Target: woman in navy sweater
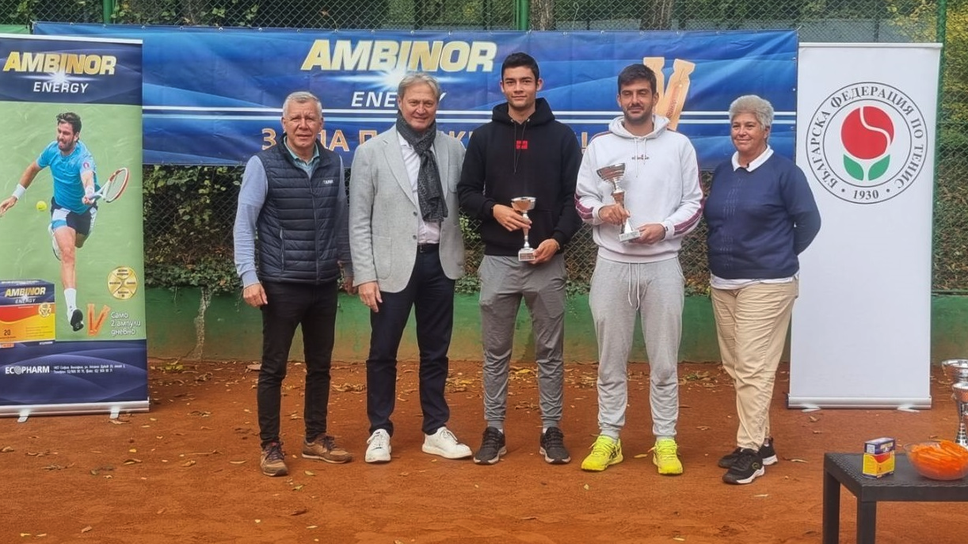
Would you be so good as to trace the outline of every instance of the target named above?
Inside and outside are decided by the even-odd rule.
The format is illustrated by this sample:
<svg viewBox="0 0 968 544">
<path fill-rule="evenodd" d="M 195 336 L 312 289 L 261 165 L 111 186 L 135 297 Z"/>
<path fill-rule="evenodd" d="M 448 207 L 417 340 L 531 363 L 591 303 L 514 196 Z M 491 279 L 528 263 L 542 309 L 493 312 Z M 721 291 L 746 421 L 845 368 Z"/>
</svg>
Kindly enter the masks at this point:
<svg viewBox="0 0 968 544">
<path fill-rule="evenodd" d="M 719 466 L 728 469 L 722 479 L 728 484 L 748 484 L 765 473 L 764 466 L 778 462 L 770 430 L 769 412 L 776 371 L 785 342 L 794 301 L 798 294 L 799 254 L 806 249 L 818 233 L 821 221 L 819 212 L 805 175 L 792 161 L 773 152 L 768 143 L 774 112 L 769 102 L 755 95 L 746 95 L 735 100 L 730 106 L 731 136 L 736 152 L 715 170 L 704 213 L 708 228 L 708 258 L 711 275 L 711 290 L 719 344 L 724 367 L 734 382 L 739 425 L 736 450 L 719 460 Z"/>
</svg>

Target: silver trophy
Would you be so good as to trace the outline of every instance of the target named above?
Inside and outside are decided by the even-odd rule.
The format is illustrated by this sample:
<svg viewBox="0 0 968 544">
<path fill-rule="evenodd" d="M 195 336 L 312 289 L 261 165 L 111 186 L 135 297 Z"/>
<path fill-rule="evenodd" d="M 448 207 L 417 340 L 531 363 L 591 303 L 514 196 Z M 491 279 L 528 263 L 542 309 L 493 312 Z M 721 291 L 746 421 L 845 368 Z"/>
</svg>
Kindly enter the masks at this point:
<svg viewBox="0 0 968 544">
<path fill-rule="evenodd" d="M 954 442 L 968 449 L 968 359 L 951 359 L 942 362 L 942 366 L 946 375 L 952 382 L 953 395 L 958 415 L 959 428 Z"/>
<path fill-rule="evenodd" d="M 521 214 L 526 219 L 528 219 L 528 211 L 533 209 L 536 201 L 536 197 L 525 196 L 514 198 L 511 201 L 513 210 Z M 529 227 L 523 227 L 524 237 L 524 244 L 518 253 L 518 260 L 524 262 L 535 261 L 535 254 L 534 250 L 529 243 Z"/>
<path fill-rule="evenodd" d="M 968 450 L 968 436 L 966 436 L 966 427 L 968 427 L 968 382 L 962 382 L 960 383 L 954 383 L 952 387 L 956 404 L 959 409 L 960 416 L 959 431 L 955 442 Z"/>
<path fill-rule="evenodd" d="M 625 170 L 625 163 L 620 163 L 599 168 L 596 172 L 601 178 L 612 185 L 613 189 L 611 195 L 620 208 L 625 209 L 624 201 L 625 191 L 619 185 Z M 632 227 L 628 217 L 625 222 L 621 227 L 619 238 L 620 242 L 627 242 L 639 238 L 640 232 Z"/>
</svg>

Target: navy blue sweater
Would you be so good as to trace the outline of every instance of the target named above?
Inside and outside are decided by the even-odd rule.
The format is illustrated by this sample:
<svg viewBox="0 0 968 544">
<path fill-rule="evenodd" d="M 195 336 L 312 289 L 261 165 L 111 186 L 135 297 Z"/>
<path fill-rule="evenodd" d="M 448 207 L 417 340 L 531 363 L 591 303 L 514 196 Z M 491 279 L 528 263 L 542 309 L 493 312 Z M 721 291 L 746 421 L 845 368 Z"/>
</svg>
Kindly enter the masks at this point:
<svg viewBox="0 0 968 544">
<path fill-rule="evenodd" d="M 775 153 L 760 166 L 751 172 L 742 167 L 734 171 L 731 160 L 722 163 L 714 172 L 710 193 L 705 204 L 704 213 L 708 228 L 708 256 L 709 268 L 714 275 L 726 279 L 773 279 L 791 277 L 799 271 L 798 255 L 807 248 L 820 230 L 821 220 L 815 200 L 803 172 L 790 160 Z"/>
</svg>

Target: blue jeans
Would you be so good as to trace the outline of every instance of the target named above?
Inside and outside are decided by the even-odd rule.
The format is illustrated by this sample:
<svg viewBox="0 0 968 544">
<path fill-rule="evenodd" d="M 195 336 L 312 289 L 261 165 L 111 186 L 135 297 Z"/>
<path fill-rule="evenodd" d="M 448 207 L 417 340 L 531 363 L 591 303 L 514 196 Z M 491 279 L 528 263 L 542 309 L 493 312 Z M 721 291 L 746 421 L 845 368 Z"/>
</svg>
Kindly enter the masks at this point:
<svg viewBox="0 0 968 544">
<path fill-rule="evenodd" d="M 422 431 L 431 435 L 448 422 L 450 413 L 444 394 L 449 367 L 448 352 L 452 334 L 455 281 L 447 277 L 442 269 L 437 250 L 419 252 L 410 281 L 402 291 L 395 293 L 381 292 L 382 303 L 378 311 L 370 314 L 371 329 L 370 352 L 366 363 L 367 377 L 367 413 L 370 423 L 370 433 L 382 428 L 393 435 L 393 424 L 390 418 L 395 406 L 398 348 L 412 308 L 415 312 L 417 342 L 420 360 L 419 375 L 419 392 L 423 418 Z"/>
<path fill-rule="evenodd" d="M 326 284 L 263 282 L 268 303 L 261 308 L 263 316 L 263 352 L 257 390 L 257 400 L 261 442 L 263 446 L 279 440 L 280 424 L 281 385 L 286 375 L 290 349 L 297 326 L 301 324 L 307 373 L 305 387 L 304 418 L 306 439 L 311 440 L 327 431 L 327 413 L 331 378 L 330 374 L 337 306 L 338 284 L 335 280 Z"/>
</svg>

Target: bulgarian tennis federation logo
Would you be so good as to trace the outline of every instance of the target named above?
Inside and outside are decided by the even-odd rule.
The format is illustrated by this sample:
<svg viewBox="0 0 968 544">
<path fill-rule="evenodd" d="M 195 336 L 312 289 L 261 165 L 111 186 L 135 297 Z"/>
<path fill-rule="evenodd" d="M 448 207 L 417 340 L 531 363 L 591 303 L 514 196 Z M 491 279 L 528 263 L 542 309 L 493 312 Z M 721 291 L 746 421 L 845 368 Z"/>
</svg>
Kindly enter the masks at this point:
<svg viewBox="0 0 968 544">
<path fill-rule="evenodd" d="M 845 201 L 861 204 L 871 204 L 884 201 L 899 195 L 916 181 L 928 157 L 928 136 L 924 118 L 918 106 L 912 99 L 895 87 L 878 82 L 861 82 L 844 87 L 826 98 L 811 117 L 805 144 L 810 169 L 820 184 L 833 195 Z"/>
</svg>

